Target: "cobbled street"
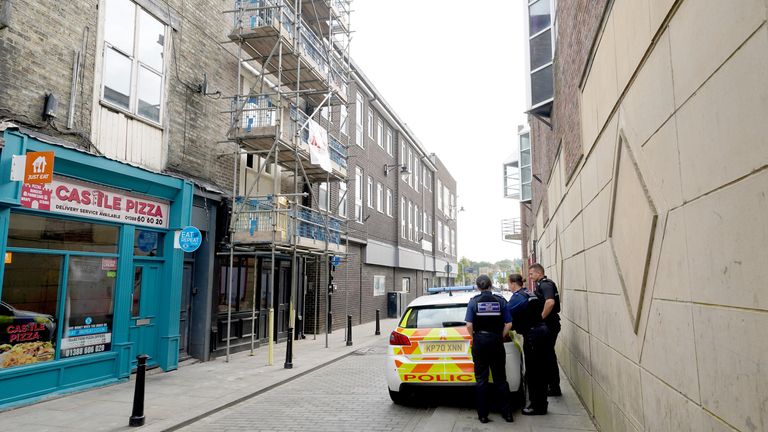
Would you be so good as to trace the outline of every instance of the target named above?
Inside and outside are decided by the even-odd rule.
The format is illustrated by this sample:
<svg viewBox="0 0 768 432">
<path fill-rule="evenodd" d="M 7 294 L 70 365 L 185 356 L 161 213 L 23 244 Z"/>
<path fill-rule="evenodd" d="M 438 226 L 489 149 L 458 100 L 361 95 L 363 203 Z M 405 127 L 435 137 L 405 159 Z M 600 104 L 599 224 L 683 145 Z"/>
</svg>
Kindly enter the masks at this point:
<svg viewBox="0 0 768 432">
<path fill-rule="evenodd" d="M 570 386 L 563 387 L 564 397 L 550 402 L 550 415 L 537 417 L 524 417 L 517 411 L 514 423 L 506 423 L 496 414 L 491 414 L 492 422 L 484 425 L 477 422 L 473 404 L 474 394 L 471 389 L 463 392 L 444 392 L 441 396 L 423 395 L 413 407 L 397 406 L 390 401 L 384 376 L 386 346 L 383 342 L 373 347 L 364 348 L 337 362 L 239 404 L 218 412 L 183 429 L 187 432 L 204 431 L 418 431 L 573 431 L 596 430 Z"/>
</svg>

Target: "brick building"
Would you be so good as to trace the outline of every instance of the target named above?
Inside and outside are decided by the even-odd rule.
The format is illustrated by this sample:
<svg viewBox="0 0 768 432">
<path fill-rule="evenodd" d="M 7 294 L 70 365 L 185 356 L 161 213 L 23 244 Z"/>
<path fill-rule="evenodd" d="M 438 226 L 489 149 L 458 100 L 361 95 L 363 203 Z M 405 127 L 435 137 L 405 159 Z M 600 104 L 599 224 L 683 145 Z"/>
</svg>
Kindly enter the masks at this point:
<svg viewBox="0 0 768 432">
<path fill-rule="evenodd" d="M 768 113 L 764 76 L 768 66 L 767 7 L 762 0 L 733 4 L 703 1 L 590 1 L 556 2 L 543 0 L 527 2 L 531 47 L 529 66 L 541 65 L 536 37 L 550 31 L 553 75 L 551 86 L 536 85 L 532 66 L 530 133 L 532 156 L 532 198 L 521 206 L 524 223 L 524 255 L 542 263 L 561 289 L 562 326 L 557 348 L 561 368 L 602 430 L 760 430 L 768 426 L 768 410 L 758 402 L 764 392 L 765 338 L 759 333 L 768 321 L 768 308 L 759 281 L 765 279 L 765 221 L 752 216 L 765 213 L 768 157 L 763 122 L 753 120 Z M 550 100 L 537 107 L 536 91 L 550 90 Z"/>
</svg>

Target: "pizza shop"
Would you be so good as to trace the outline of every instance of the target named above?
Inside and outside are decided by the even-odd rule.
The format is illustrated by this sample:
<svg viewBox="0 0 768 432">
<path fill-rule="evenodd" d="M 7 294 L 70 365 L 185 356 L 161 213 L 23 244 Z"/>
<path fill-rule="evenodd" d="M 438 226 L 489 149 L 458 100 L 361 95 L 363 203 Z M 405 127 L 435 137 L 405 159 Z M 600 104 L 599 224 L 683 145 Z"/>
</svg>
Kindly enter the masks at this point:
<svg viewBox="0 0 768 432">
<path fill-rule="evenodd" d="M 129 377 L 135 366 L 137 354 L 149 354 L 149 364 L 167 370 L 177 369 L 179 354 L 179 320 L 184 252 L 174 247 L 174 234 L 190 223 L 194 187 L 190 182 L 45 141 L 16 129 L 0 131 L 2 146 L 0 153 L 0 256 L 4 257 L 0 274 L 0 407 L 23 403 L 54 393 L 62 393 L 105 384 Z"/>
</svg>

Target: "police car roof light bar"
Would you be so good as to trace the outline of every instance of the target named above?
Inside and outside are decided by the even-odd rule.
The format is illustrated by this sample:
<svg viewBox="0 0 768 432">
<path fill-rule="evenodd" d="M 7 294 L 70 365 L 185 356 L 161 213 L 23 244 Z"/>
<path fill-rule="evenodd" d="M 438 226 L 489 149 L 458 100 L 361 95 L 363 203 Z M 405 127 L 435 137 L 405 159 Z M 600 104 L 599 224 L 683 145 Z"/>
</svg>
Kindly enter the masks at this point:
<svg viewBox="0 0 768 432">
<path fill-rule="evenodd" d="M 427 293 L 434 294 L 444 292 L 449 292 L 468 291 L 472 291 L 477 288 L 473 285 L 469 285 L 467 286 L 463 286 L 441 287 L 435 287 L 427 288 Z"/>
</svg>

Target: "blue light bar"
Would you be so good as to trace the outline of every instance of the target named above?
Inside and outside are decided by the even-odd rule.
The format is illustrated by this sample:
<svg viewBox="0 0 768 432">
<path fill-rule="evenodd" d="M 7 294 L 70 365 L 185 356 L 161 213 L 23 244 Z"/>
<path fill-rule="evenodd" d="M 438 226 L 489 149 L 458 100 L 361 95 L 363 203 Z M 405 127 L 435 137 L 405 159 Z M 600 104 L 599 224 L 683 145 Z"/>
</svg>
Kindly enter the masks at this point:
<svg viewBox="0 0 768 432">
<path fill-rule="evenodd" d="M 442 287 L 435 287 L 427 288 L 427 292 L 431 294 L 439 293 L 444 292 L 450 292 L 469 291 L 473 291 L 477 288 L 473 285 L 466 286 L 462 286 Z"/>
</svg>

